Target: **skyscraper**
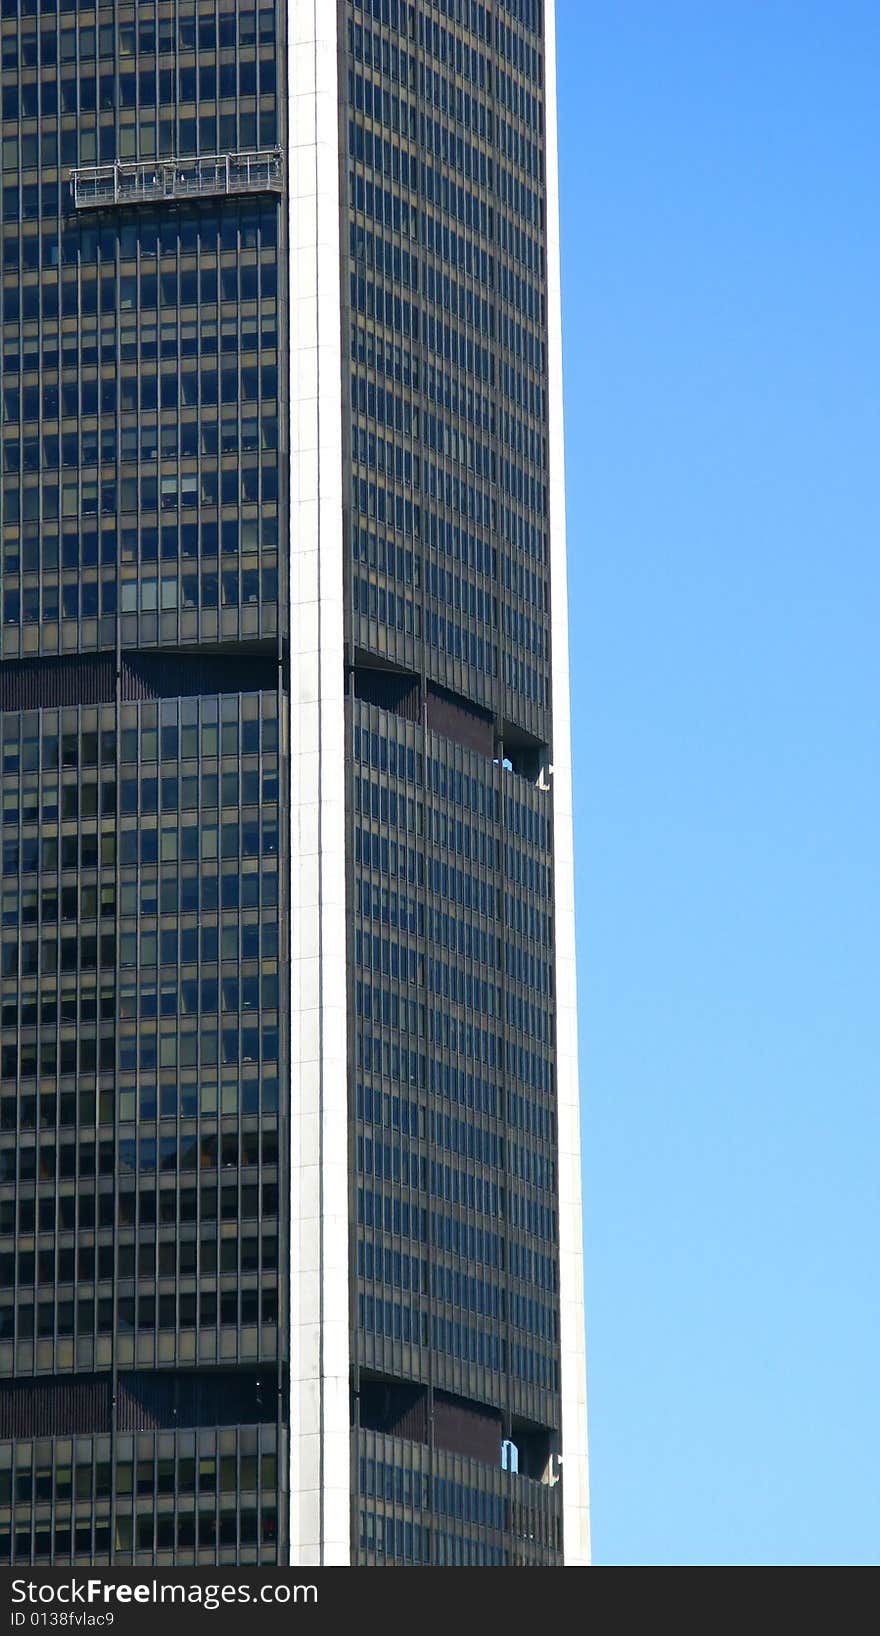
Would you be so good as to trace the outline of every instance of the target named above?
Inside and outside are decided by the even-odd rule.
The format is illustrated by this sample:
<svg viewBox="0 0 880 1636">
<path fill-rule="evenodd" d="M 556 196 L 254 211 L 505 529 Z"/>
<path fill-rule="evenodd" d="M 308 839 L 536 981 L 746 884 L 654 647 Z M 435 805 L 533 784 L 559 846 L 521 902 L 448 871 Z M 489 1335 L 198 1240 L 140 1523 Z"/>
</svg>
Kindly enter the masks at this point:
<svg viewBox="0 0 880 1636">
<path fill-rule="evenodd" d="M 191 0 L 90 7 L 67 0 L 0 0 L 2 66 L 2 716 L 2 1016 L 0 1102 L 0 1562 L 486 1564 L 585 1562 L 588 1539 L 552 4 L 534 0 Z"/>
</svg>

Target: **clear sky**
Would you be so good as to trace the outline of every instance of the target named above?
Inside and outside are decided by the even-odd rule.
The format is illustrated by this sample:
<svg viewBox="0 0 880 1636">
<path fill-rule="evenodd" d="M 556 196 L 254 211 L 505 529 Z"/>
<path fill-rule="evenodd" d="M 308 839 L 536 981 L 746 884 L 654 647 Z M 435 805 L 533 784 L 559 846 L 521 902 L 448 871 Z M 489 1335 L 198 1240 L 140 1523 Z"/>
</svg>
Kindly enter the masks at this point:
<svg viewBox="0 0 880 1636">
<path fill-rule="evenodd" d="M 880 678 L 880 5 L 864 0 L 557 0 L 570 571 L 594 1559 L 601 1564 L 863 1564 L 880 1562 L 880 1397 L 878 1393 L 880 785 L 878 770 Z"/>
</svg>

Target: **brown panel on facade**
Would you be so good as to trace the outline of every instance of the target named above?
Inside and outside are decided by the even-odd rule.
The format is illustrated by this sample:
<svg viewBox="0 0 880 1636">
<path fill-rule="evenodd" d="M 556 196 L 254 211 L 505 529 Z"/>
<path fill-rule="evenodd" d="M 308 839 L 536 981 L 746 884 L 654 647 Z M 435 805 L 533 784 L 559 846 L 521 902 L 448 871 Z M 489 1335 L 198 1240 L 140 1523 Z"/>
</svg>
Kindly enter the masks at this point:
<svg viewBox="0 0 880 1636">
<path fill-rule="evenodd" d="M 122 699 L 136 701 L 162 698 L 275 690 L 278 685 L 278 663 L 275 653 L 258 652 L 250 654 L 228 653 L 206 650 L 189 652 L 160 650 L 156 652 L 127 653 L 122 655 L 120 686 Z"/>
<path fill-rule="evenodd" d="M 494 729 L 493 720 L 489 713 L 461 696 L 429 683 L 427 689 L 427 723 L 429 728 L 463 746 L 487 757 L 494 755 Z"/>
<path fill-rule="evenodd" d="M 412 722 L 418 722 L 420 715 L 420 685 L 418 677 L 412 674 L 395 672 L 357 665 L 354 672 L 355 696 L 361 701 L 392 712 Z"/>
<path fill-rule="evenodd" d="M 107 1432 L 111 1429 L 111 1377 L 107 1375 L 69 1375 L 27 1380 L 8 1381 L 0 1386 L 0 1439 L 79 1434 L 83 1435 Z"/>
<path fill-rule="evenodd" d="M 109 703 L 113 701 L 115 694 L 115 656 L 107 654 L 41 659 L 10 660 L 0 664 L 0 712 L 11 712 L 34 709 Z"/>
<path fill-rule="evenodd" d="M 501 1457 L 502 1421 L 500 1413 L 486 1406 L 470 1402 L 436 1390 L 434 1396 L 433 1429 L 435 1448 L 468 1456 L 499 1466 Z"/>
<path fill-rule="evenodd" d="M 269 1371 L 245 1371 L 177 1372 L 135 1371 L 121 1374 L 118 1380 L 117 1429 L 127 1431 L 265 1423 L 275 1421 L 277 1406 L 275 1383 Z"/>
<path fill-rule="evenodd" d="M 375 1380 L 362 1379 L 360 1390 L 360 1424 L 363 1429 L 395 1436 L 426 1444 L 428 1437 L 427 1390 L 422 1386 Z"/>
<path fill-rule="evenodd" d="M 206 650 L 190 652 L 160 650 L 156 652 L 131 652 L 121 656 L 120 693 L 125 702 L 171 697 L 273 690 L 278 686 L 277 656 L 272 652 L 232 653 Z M 0 664 L 0 712 L 113 703 L 116 693 L 115 656 L 105 654 L 34 660 L 11 660 Z"/>
</svg>

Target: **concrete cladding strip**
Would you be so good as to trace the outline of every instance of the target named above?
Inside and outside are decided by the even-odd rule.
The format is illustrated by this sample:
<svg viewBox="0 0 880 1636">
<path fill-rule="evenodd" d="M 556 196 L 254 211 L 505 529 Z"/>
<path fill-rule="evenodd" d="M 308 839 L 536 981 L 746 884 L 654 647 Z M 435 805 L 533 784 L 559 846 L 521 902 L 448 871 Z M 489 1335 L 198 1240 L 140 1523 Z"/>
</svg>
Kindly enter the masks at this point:
<svg viewBox="0 0 880 1636">
<path fill-rule="evenodd" d="M 291 989 L 291 1073 L 290 1552 L 293 1565 L 347 1565 L 350 1561 L 349 1330 L 346 944 L 345 893 L 341 347 L 337 7 L 333 0 L 289 0 L 287 9 L 290 380 Z"/>
<path fill-rule="evenodd" d="M 545 0 L 545 117 L 546 141 L 550 511 L 553 728 L 553 778 L 558 1121 L 563 1516 L 563 1555 L 566 1566 L 584 1566 L 590 1563 L 589 1483 L 586 1392 L 576 966 L 566 536 L 556 79 L 555 0 Z"/>
</svg>

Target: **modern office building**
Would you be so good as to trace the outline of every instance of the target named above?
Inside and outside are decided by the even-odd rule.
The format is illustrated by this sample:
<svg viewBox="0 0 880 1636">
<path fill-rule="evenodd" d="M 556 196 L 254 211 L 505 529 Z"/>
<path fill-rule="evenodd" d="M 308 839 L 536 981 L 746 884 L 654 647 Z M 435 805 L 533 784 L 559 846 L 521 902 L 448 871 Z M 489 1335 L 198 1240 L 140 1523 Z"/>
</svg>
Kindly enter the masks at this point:
<svg viewBox="0 0 880 1636">
<path fill-rule="evenodd" d="M 576 1034 L 553 22 L 552 0 L 123 0 L 97 7 L 66 0 L 2 0 L 2 493 L 0 497 L 0 741 L 2 776 L 0 1120 L 0 1563 L 580 1565 L 589 1555 Z"/>
</svg>

